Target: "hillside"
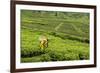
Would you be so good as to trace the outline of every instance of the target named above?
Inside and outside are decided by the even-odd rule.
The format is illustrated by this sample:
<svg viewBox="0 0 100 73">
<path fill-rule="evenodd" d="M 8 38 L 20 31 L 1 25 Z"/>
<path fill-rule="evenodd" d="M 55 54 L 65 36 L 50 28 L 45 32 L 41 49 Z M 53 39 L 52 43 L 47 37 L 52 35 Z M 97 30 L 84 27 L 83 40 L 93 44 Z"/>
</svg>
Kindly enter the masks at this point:
<svg viewBox="0 0 100 73">
<path fill-rule="evenodd" d="M 21 10 L 21 58 L 21 62 L 33 62 L 50 61 L 55 61 L 72 60 L 78 60 L 89 59 L 89 14 L 87 13 L 63 12 L 44 11 L 39 11 L 25 10 Z M 49 45 L 48 46 L 44 51 L 39 48 L 39 41 L 38 39 L 40 35 L 45 35 L 47 36 L 49 41 L 48 42 Z"/>
</svg>

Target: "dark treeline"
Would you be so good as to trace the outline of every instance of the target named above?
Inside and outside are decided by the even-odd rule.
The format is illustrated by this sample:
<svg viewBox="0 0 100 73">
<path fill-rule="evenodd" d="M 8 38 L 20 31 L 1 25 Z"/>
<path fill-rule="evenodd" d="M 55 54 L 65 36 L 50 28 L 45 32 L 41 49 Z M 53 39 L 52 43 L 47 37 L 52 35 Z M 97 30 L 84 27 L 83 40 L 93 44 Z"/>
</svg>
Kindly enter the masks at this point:
<svg viewBox="0 0 100 73">
<path fill-rule="evenodd" d="M 22 10 L 23 13 L 25 11 L 26 13 L 29 12 L 28 17 L 29 15 L 36 17 L 36 16 L 43 17 L 55 17 L 66 18 L 70 18 L 68 17 L 73 18 L 84 18 L 89 19 L 89 13 L 77 12 L 68 12 L 54 11 L 45 11 L 31 10 L 30 11 L 28 10 Z M 34 15 L 32 15 L 32 14 L 33 14 Z"/>
</svg>

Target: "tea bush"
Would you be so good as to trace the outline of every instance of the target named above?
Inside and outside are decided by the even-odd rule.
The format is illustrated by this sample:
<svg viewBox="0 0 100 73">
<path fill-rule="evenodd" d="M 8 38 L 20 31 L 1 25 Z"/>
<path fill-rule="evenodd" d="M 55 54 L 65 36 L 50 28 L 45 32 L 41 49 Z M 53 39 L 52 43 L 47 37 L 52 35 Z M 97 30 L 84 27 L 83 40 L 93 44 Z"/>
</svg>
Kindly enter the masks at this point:
<svg viewBox="0 0 100 73">
<path fill-rule="evenodd" d="M 42 56 L 41 54 L 41 61 L 43 62 L 47 61 L 51 61 L 51 57 L 47 54 L 43 54 Z"/>
<path fill-rule="evenodd" d="M 79 60 L 79 55 L 75 53 L 68 53 L 64 55 L 64 59 L 67 60 Z"/>
<path fill-rule="evenodd" d="M 43 54 L 45 54 L 45 52 L 39 49 L 21 49 L 21 57 L 30 57 L 37 56 Z"/>
<path fill-rule="evenodd" d="M 83 51 L 84 52 L 79 52 L 79 56 L 80 60 L 84 60 L 89 59 L 89 52 Z"/>
<path fill-rule="evenodd" d="M 48 55 L 51 57 L 51 61 L 60 61 L 64 60 L 64 58 L 63 53 L 55 51 L 51 51 L 47 53 L 49 54 Z"/>
</svg>

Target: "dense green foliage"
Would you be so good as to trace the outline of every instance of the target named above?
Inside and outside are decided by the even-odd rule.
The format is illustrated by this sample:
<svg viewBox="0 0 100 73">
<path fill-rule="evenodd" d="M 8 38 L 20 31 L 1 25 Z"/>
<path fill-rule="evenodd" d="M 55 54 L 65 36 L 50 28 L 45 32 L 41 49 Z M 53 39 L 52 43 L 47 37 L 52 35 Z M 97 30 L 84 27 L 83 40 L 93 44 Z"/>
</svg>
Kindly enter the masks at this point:
<svg viewBox="0 0 100 73">
<path fill-rule="evenodd" d="M 80 60 L 85 60 L 89 59 L 89 14 L 87 13 L 63 12 L 44 11 L 40 11 L 26 10 L 21 10 L 21 62 L 38 62 L 53 61 L 57 61 Z M 40 35 L 45 35 L 47 36 L 49 41 L 48 42 L 48 47 L 42 50 L 40 49 L 39 44 L 39 36 L 42 36 Z"/>
</svg>

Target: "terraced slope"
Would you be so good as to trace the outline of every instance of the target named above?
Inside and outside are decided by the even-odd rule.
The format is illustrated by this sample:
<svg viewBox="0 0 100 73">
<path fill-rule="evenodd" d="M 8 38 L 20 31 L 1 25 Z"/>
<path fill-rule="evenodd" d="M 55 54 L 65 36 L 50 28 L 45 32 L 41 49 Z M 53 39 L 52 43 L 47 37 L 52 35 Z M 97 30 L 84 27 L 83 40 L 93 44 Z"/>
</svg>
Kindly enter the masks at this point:
<svg viewBox="0 0 100 73">
<path fill-rule="evenodd" d="M 33 62 L 50 61 L 62 61 L 67 60 L 65 61 L 72 60 L 84 60 L 89 59 L 89 15 L 88 13 L 84 13 L 66 12 L 62 12 L 38 11 L 26 10 L 22 10 L 21 13 L 21 62 Z M 39 46 L 39 42 L 38 37 L 42 35 L 46 35 L 47 36 L 49 41 L 48 42 L 48 48 L 41 50 Z"/>
</svg>

